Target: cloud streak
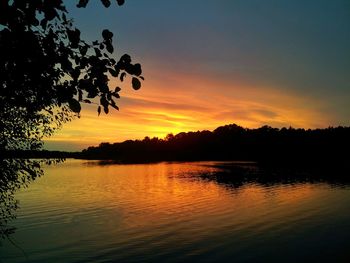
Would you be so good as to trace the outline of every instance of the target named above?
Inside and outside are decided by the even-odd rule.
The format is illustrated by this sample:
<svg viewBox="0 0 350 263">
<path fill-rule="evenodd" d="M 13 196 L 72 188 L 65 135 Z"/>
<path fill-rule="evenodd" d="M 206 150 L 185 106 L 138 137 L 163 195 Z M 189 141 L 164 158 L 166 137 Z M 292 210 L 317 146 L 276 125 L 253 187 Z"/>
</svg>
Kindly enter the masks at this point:
<svg viewBox="0 0 350 263">
<path fill-rule="evenodd" d="M 115 142 L 130 139 L 141 139 L 147 136 L 165 137 L 169 133 L 174 133 L 207 129 L 211 130 L 221 125 L 235 123 L 247 127 L 258 127 L 263 125 L 305 127 L 320 127 L 327 123 L 329 117 L 314 110 L 308 106 L 317 104 L 314 100 L 312 102 L 295 94 L 280 93 L 276 89 L 260 87 L 256 88 L 232 86 L 231 82 L 218 81 L 187 75 L 175 83 L 167 83 L 168 92 L 164 92 L 161 77 L 153 81 L 145 82 L 144 88 L 138 92 L 134 92 L 125 87 L 119 104 L 121 111 L 113 111 L 107 115 L 97 116 L 96 107 L 89 105 L 83 107 L 81 118 L 69 123 L 53 137 L 48 139 L 49 147 L 58 149 L 73 144 L 75 149 L 79 150 L 89 145 L 96 145 L 102 142 Z M 179 88 L 175 85 L 182 87 L 194 85 L 190 88 Z"/>
</svg>

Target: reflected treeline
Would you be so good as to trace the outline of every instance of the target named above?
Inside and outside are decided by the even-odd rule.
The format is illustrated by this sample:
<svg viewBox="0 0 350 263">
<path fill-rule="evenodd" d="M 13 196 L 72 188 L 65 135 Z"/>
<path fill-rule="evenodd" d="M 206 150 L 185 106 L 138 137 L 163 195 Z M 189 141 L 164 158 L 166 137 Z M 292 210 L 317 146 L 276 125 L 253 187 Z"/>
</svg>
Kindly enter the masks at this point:
<svg viewBox="0 0 350 263">
<path fill-rule="evenodd" d="M 45 163 L 53 163 L 62 162 L 64 159 L 46 159 L 48 160 L 37 159 L 4 158 L 2 156 L 0 160 L 0 230 L 0 245 L 2 239 L 7 238 L 15 231 L 15 228 L 11 226 L 11 222 L 16 216 L 15 212 L 18 207 L 18 201 L 15 197 L 15 192 L 23 187 L 27 187 L 30 183 L 43 174 L 42 165 Z"/>
<path fill-rule="evenodd" d="M 165 139 L 153 138 L 146 137 L 144 140 L 128 140 L 121 143 L 102 143 L 97 147 L 90 147 L 80 153 L 80 158 L 86 159 L 115 160 L 124 162 L 180 161 L 215 160 L 255 160 L 264 161 L 273 160 L 306 162 L 324 160 L 342 161 L 347 160 L 349 156 L 348 151 L 350 144 L 350 127 L 343 127 L 308 130 L 303 129 L 285 128 L 279 129 L 266 126 L 256 129 L 251 129 L 243 128 L 234 124 L 219 127 L 213 131 L 183 132 L 176 135 L 168 134 Z"/>
<path fill-rule="evenodd" d="M 9 225 L 10 221 L 15 218 L 15 211 L 18 206 L 18 202 L 15 198 L 14 195 L 17 190 L 24 186 L 26 186 L 38 176 L 42 175 L 42 171 L 40 168 L 40 161 L 36 160 L 16 159 L 0 159 L 0 175 L 1 173 L 0 182 L 0 235 L 1 239 L 7 238 L 10 234 L 14 232 L 14 228 Z"/>
<path fill-rule="evenodd" d="M 350 168 L 344 163 L 321 163 L 317 165 L 315 164 L 301 164 L 271 163 L 259 162 L 261 163 L 247 162 L 233 162 L 231 163 L 217 163 L 209 166 L 216 169 L 214 171 L 197 174 L 193 177 L 209 181 L 213 181 L 219 184 L 234 188 L 238 188 L 248 184 L 258 184 L 264 186 L 270 186 L 278 184 L 318 183 L 325 183 L 334 186 L 350 186 Z"/>
<path fill-rule="evenodd" d="M 0 175 L 1 173 L 0 182 L 0 239 L 8 238 L 10 234 L 14 233 L 15 228 L 10 226 L 10 222 L 16 217 L 15 212 L 18 207 L 18 202 L 14 196 L 16 191 L 22 187 L 26 187 L 31 182 L 43 174 L 40 164 L 41 164 L 41 160 L 17 159 L 11 158 L 13 159 L 0 159 Z"/>
</svg>

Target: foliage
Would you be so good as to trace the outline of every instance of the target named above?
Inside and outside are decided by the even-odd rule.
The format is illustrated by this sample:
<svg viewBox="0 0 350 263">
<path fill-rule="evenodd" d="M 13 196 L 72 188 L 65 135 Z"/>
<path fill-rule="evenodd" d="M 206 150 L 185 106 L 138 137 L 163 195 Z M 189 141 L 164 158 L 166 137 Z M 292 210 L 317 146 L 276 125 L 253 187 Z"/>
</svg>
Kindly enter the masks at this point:
<svg viewBox="0 0 350 263">
<path fill-rule="evenodd" d="M 127 74 L 131 75 L 133 89 L 140 89 L 142 75 L 141 64 L 133 64 L 129 55 L 125 54 L 117 61 L 111 56 L 114 51 L 112 43 L 113 33 L 106 29 L 102 33 L 102 39 L 88 43 L 80 38 L 80 30 L 73 25 L 73 21 L 67 18 L 67 11 L 61 0 L 18 0 L 10 1 L 0 0 L 0 87 L 1 91 L 0 100 L 0 117 L 5 122 L 0 125 L 1 134 L 0 147 L 4 149 L 23 147 L 32 149 L 40 147 L 43 136 L 49 136 L 64 123 L 72 119 L 74 115 L 79 115 L 81 108 L 81 103 L 94 103 L 94 98 L 98 98 L 98 114 L 102 108 L 106 115 L 109 111 L 109 107 L 118 108 L 116 101 L 119 97 L 120 87 L 109 87 L 111 78 L 119 78 L 122 82 Z M 78 7 L 86 7 L 88 0 L 78 2 Z M 101 1 L 106 7 L 110 6 L 110 1 Z M 116 1 L 120 6 L 125 1 Z"/>
<path fill-rule="evenodd" d="M 38 176 L 42 175 L 42 171 L 38 161 L 22 159 L 2 159 L 0 165 L 0 173 L 1 171 L 0 183 L 0 240 L 4 238 L 13 233 L 15 229 L 12 227 L 8 226 L 8 224 L 11 220 L 15 218 L 14 212 L 18 207 L 18 201 L 14 197 L 14 192 L 21 187 L 26 186 Z"/>
<path fill-rule="evenodd" d="M 73 21 L 67 17 L 68 13 L 62 0 L 0 0 L 0 156 L 0 238 L 6 236 L 14 230 L 6 227 L 8 221 L 14 217 L 13 211 L 17 208 L 17 202 L 14 198 L 14 192 L 22 186 L 26 186 L 37 177 L 42 175 L 42 161 L 36 160 L 5 158 L 5 151 L 28 150 L 39 150 L 42 146 L 42 139 L 51 135 L 65 123 L 78 116 L 81 110 L 81 103 L 97 104 L 97 111 L 99 115 L 102 109 L 107 114 L 111 106 L 118 110 L 116 99 L 120 98 L 119 93 L 121 89 L 117 87 L 110 87 L 111 78 L 119 78 L 122 82 L 127 75 L 131 76 L 132 87 L 136 90 L 141 87 L 142 73 L 141 64 L 133 64 L 130 56 L 125 54 L 118 60 L 114 59 L 113 33 L 106 29 L 102 31 L 101 39 L 90 43 L 80 38 L 80 30 L 74 26 Z M 77 7 L 84 7 L 88 4 L 88 0 L 81 0 L 77 2 Z M 106 8 L 112 3 L 108 0 L 100 0 Z M 117 5 L 122 5 L 125 1 L 117 0 Z M 56 162 L 62 161 L 56 158 Z"/>
</svg>

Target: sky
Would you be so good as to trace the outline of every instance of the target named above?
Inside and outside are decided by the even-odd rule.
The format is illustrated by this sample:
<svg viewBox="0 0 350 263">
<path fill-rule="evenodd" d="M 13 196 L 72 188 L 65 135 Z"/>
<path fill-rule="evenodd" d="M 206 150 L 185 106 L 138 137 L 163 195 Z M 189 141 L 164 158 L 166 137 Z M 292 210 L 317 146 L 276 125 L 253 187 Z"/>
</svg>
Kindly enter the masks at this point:
<svg viewBox="0 0 350 263">
<path fill-rule="evenodd" d="M 73 120 L 45 142 L 46 149 L 75 151 L 104 142 L 119 142 L 128 139 L 141 139 L 146 136 L 163 138 L 169 133 L 203 130 L 212 130 L 221 125 L 235 123 L 244 127 L 253 128 L 269 125 L 275 127 L 320 128 L 342 125 L 350 126 L 350 0 L 204 0 L 126 0 L 124 5 L 120 7 L 113 3 L 109 8 L 104 8 L 100 1 L 94 0 L 86 8 L 79 9 L 75 6 L 78 1 L 64 1 L 72 18 L 86 40 L 101 39 L 102 29 L 108 29 L 114 33 L 115 59 L 126 53 L 136 62 L 141 63 L 145 79 L 140 90 L 136 91 L 131 88 L 131 79 L 121 82 L 111 79 L 111 87 L 121 86 L 119 111 L 113 110 L 107 115 L 97 116 L 96 107 L 83 105 L 80 119 Z"/>
</svg>

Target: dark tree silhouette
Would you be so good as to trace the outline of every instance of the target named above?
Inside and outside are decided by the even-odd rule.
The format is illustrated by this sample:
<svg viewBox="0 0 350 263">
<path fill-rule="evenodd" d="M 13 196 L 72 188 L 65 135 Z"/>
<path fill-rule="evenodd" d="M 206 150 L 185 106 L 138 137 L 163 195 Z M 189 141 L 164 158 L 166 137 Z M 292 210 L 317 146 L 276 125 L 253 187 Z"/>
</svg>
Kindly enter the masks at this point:
<svg viewBox="0 0 350 263">
<path fill-rule="evenodd" d="M 120 98 L 119 93 L 120 87 L 110 87 L 110 79 L 119 78 L 122 82 L 129 74 L 132 87 L 137 91 L 141 86 L 142 75 L 141 64 L 133 64 L 130 56 L 125 54 L 116 60 L 112 55 L 114 51 L 112 40 L 114 34 L 107 29 L 102 31 L 101 39 L 90 43 L 80 38 L 80 31 L 74 24 L 61 0 L 0 0 L 0 152 L 0 189 L 1 193 L 0 202 L 0 217 L 6 221 L 0 221 L 1 230 L 11 216 L 6 208 L 16 208 L 13 197 L 13 192 L 22 185 L 27 184 L 42 174 L 39 161 L 31 160 L 6 159 L 4 152 L 11 150 L 39 150 L 43 145 L 42 139 L 51 135 L 66 122 L 71 120 L 81 112 L 81 103 L 96 104 L 98 116 L 103 111 L 107 114 L 110 108 L 118 109 L 116 100 Z M 88 4 L 88 0 L 81 0 L 76 2 L 78 7 L 84 7 Z M 111 0 L 100 0 L 105 7 L 110 7 Z M 124 0 L 116 0 L 117 5 L 122 5 Z M 0 230 L 0 237 L 9 231 Z"/>
<path fill-rule="evenodd" d="M 102 143 L 97 147 L 90 147 L 82 151 L 81 158 L 92 159 L 114 160 L 124 162 L 181 161 L 212 160 L 244 160 L 266 162 L 277 164 L 280 163 L 288 163 L 294 165 L 304 163 L 316 164 L 332 162 L 343 163 L 348 163 L 349 156 L 346 149 L 350 148 L 350 127 L 342 127 L 308 130 L 303 129 L 285 128 L 279 129 L 266 126 L 256 129 L 250 129 L 241 127 L 235 124 L 231 124 L 216 128 L 214 131 L 183 132 L 175 135 L 167 135 L 165 139 L 151 138 L 147 137 L 143 140 L 129 140 L 119 143 Z"/>
<path fill-rule="evenodd" d="M 81 109 L 81 103 L 97 103 L 98 114 L 103 110 L 107 115 L 110 106 L 118 110 L 116 101 L 119 97 L 120 87 L 109 87 L 110 78 L 119 78 L 122 82 L 128 74 L 132 76 L 132 87 L 137 90 L 141 87 L 142 72 L 140 64 L 133 64 L 129 55 L 125 54 L 117 62 L 111 55 L 114 51 L 112 43 L 113 33 L 106 29 L 102 33 L 102 39 L 89 43 L 80 38 L 80 30 L 74 26 L 73 21 L 67 17 L 67 11 L 61 0 L 20 0 L 8 1 L 0 0 L 0 7 L 0 86 L 1 90 L 0 103 L 0 116 L 3 121 L 0 127 L 1 134 L 0 145 L 1 149 L 26 148 L 34 149 L 40 147 L 42 137 L 50 135 L 65 122 L 71 120 L 74 115 L 78 115 Z M 88 0 L 78 2 L 78 7 L 86 7 Z M 106 7 L 110 6 L 110 1 L 101 1 Z M 120 6 L 125 1 L 116 1 Z"/>
</svg>

